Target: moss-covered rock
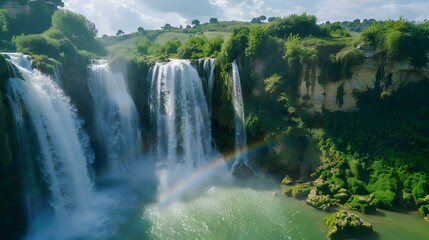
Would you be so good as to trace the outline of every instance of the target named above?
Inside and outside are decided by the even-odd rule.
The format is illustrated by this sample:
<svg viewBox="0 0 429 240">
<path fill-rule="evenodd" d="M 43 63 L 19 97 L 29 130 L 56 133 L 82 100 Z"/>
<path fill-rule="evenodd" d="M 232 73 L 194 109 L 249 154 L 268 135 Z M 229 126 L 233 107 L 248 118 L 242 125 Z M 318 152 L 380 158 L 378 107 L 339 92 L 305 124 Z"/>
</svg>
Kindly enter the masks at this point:
<svg viewBox="0 0 429 240">
<path fill-rule="evenodd" d="M 364 213 L 374 213 L 376 210 L 375 204 L 373 202 L 373 198 L 369 196 L 370 197 L 366 196 L 354 195 L 353 196 L 349 198 L 349 199 L 345 204 L 345 206 L 352 210 L 358 211 Z"/>
<path fill-rule="evenodd" d="M 345 211 L 339 211 L 329 215 L 324 218 L 325 222 L 329 228 L 327 235 L 327 239 L 344 239 L 353 236 L 364 235 L 369 234 L 373 232 L 372 226 L 370 223 L 362 221 L 357 215 L 349 213 Z"/>
<path fill-rule="evenodd" d="M 334 196 L 333 197 L 339 202 L 337 203 L 344 204 L 345 204 L 350 197 L 351 195 L 350 191 L 346 190 L 348 189 L 341 188 L 338 192 L 339 193 L 334 194 Z"/>
<path fill-rule="evenodd" d="M 429 205 L 429 195 L 427 195 L 423 198 L 416 199 L 418 200 L 416 201 L 419 206 L 422 205 Z"/>
<path fill-rule="evenodd" d="M 332 207 L 337 205 L 337 203 L 335 199 L 333 199 L 328 195 L 318 195 L 316 191 L 317 190 L 311 190 L 306 199 L 306 203 L 318 209 L 325 211 L 329 210 Z"/>
<path fill-rule="evenodd" d="M 298 184 L 289 188 L 285 189 L 283 192 L 283 194 L 287 196 L 291 196 L 301 200 L 305 199 L 307 197 L 311 190 L 315 189 L 314 188 L 311 183 L 301 183 L 303 184 Z"/>
<path fill-rule="evenodd" d="M 293 181 L 291 177 L 287 175 L 287 176 L 284 177 L 281 183 L 282 186 L 286 186 L 291 184 L 292 182 L 293 184 Z"/>
<path fill-rule="evenodd" d="M 320 195 L 330 195 L 331 193 L 330 188 L 330 184 L 324 180 L 320 178 L 319 178 L 314 181 L 313 182 L 314 185 L 317 191 L 317 194 Z"/>
</svg>

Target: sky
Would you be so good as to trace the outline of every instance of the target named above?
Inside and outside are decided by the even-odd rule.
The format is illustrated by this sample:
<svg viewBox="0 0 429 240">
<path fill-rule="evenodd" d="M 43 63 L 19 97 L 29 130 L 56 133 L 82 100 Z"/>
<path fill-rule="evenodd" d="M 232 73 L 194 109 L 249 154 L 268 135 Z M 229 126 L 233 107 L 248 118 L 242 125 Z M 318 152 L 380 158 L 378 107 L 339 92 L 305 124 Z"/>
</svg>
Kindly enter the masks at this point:
<svg viewBox="0 0 429 240">
<path fill-rule="evenodd" d="M 404 18 L 410 20 L 421 21 L 429 18 L 429 0 L 396 0 L 390 1 L 380 0 L 279 0 L 63 0 L 65 8 L 84 15 L 95 24 L 100 35 L 104 34 L 113 35 L 120 29 L 127 33 L 136 32 L 138 27 L 142 27 L 146 29 L 159 29 L 167 23 L 173 26 L 187 26 L 193 19 L 197 19 L 202 23 L 207 22 L 212 16 L 221 21 L 230 20 L 249 21 L 253 18 L 263 15 L 267 17 L 275 16 L 284 17 L 294 13 L 298 14 L 305 13 L 315 15 L 320 23 L 328 21 L 341 21 L 359 19 L 372 18 L 379 20 Z"/>
</svg>

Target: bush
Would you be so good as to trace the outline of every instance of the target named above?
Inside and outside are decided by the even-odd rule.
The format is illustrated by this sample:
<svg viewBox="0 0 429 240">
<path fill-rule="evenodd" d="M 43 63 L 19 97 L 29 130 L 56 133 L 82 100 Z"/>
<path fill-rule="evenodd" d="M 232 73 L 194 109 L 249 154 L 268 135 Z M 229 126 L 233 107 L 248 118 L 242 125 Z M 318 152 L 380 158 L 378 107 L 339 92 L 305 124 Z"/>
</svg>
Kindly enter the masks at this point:
<svg viewBox="0 0 429 240">
<path fill-rule="evenodd" d="M 18 36 L 13 39 L 13 43 L 17 46 L 17 51 L 21 52 L 45 55 L 52 58 L 59 59 L 60 57 L 60 52 L 59 48 L 60 46 L 60 42 L 56 40 L 49 38 L 44 35 L 40 34 L 36 34 L 32 35 L 28 35 Z"/>
<path fill-rule="evenodd" d="M 387 191 L 375 191 L 372 195 L 374 199 L 373 201 L 376 206 L 377 207 L 385 209 L 389 209 L 388 210 L 393 208 L 394 202 L 396 195 L 395 193 L 389 190 L 385 190 Z"/>
<path fill-rule="evenodd" d="M 374 213 L 376 210 L 376 208 L 372 201 L 372 200 L 374 200 L 369 197 L 354 195 L 345 203 L 345 207 L 346 206 L 352 210 L 358 211 L 364 213 Z"/>
<path fill-rule="evenodd" d="M 205 35 L 198 36 L 194 35 L 194 36 L 190 37 L 186 43 L 185 43 L 179 48 L 178 53 L 179 58 L 190 59 L 196 59 L 205 57 L 204 55 L 204 51 L 208 42 L 207 36 L 206 38 Z"/>
<path fill-rule="evenodd" d="M 367 192 L 365 188 L 365 186 L 364 182 L 361 181 L 354 177 L 351 177 L 347 179 L 347 181 L 349 188 L 350 191 L 355 194 L 366 194 Z"/>
</svg>

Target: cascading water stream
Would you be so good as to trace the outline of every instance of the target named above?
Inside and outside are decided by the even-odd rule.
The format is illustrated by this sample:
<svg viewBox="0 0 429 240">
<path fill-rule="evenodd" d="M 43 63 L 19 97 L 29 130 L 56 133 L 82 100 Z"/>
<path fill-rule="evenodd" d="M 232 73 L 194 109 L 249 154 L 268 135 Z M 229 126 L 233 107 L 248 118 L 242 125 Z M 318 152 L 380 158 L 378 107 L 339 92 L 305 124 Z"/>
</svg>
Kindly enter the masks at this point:
<svg viewBox="0 0 429 240">
<path fill-rule="evenodd" d="M 94 157 L 90 148 L 88 138 L 82 128 L 82 122 L 77 116 L 76 110 L 71 105 L 69 100 L 49 76 L 44 75 L 40 71 L 31 69 L 31 57 L 22 54 L 10 53 L 5 55 L 12 77 L 7 80 L 7 95 L 15 120 L 18 134 L 19 142 L 33 140 L 38 151 L 25 155 L 33 158 L 24 160 L 24 162 L 40 161 L 35 165 L 40 165 L 44 180 L 49 190 L 49 202 L 54 211 L 56 217 L 65 217 L 76 211 L 85 211 L 90 205 L 92 199 L 91 194 L 93 185 L 89 175 L 88 165 L 92 163 Z M 20 146 L 25 151 L 26 146 Z"/>
<path fill-rule="evenodd" d="M 211 144 L 212 139 L 211 134 L 211 122 L 206 98 L 204 94 L 202 83 L 195 68 L 191 64 L 189 60 L 172 60 L 166 63 L 157 63 L 152 67 L 150 75 L 151 80 L 150 99 L 150 105 L 151 123 L 155 141 L 153 152 L 158 160 L 157 167 L 157 171 L 159 182 L 159 192 L 165 191 L 181 178 L 188 175 L 209 161 L 214 156 L 215 152 Z"/>
<path fill-rule="evenodd" d="M 207 58 L 203 59 L 199 59 L 198 64 L 200 74 L 203 81 L 204 86 L 204 90 L 206 95 L 209 111 L 210 115 L 211 113 L 211 104 L 212 92 L 214 81 L 213 83 L 214 75 L 215 59 L 213 58 Z"/>
<path fill-rule="evenodd" d="M 135 159 L 140 151 L 141 142 L 137 109 L 132 99 L 129 94 L 125 80 L 122 74 L 113 74 L 106 60 L 90 60 L 92 61 L 88 68 L 89 77 L 88 82 L 89 87 L 93 100 L 97 130 L 98 138 L 106 155 L 107 164 L 111 170 L 116 170 L 126 168 L 128 160 Z"/>
<path fill-rule="evenodd" d="M 232 97 L 234 112 L 235 141 L 235 147 L 237 154 L 237 156 L 233 164 L 232 169 L 233 172 L 244 165 L 248 167 L 254 174 L 255 172 L 249 165 L 247 153 L 247 139 L 245 127 L 244 109 L 243 102 L 243 98 L 241 88 L 241 83 L 240 79 L 239 70 L 235 59 L 232 63 Z"/>
</svg>

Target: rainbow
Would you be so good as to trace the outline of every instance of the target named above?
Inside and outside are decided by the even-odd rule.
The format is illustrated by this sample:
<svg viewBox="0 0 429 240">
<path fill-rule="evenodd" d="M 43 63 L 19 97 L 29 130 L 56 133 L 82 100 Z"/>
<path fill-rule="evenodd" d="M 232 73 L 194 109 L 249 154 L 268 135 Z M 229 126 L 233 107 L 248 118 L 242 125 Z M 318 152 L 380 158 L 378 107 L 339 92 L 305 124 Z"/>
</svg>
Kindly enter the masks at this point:
<svg viewBox="0 0 429 240">
<path fill-rule="evenodd" d="M 171 187 L 166 191 L 159 193 L 157 197 L 158 203 L 156 204 L 160 207 L 166 206 L 183 195 L 198 184 L 201 180 L 210 175 L 218 171 L 223 170 L 228 171 L 228 163 L 247 153 L 258 150 L 279 140 L 278 138 L 274 141 L 267 142 L 261 141 L 248 146 L 245 150 L 243 149 L 236 151 L 231 152 L 221 156 L 216 157 L 207 164 L 197 169 L 190 175 L 181 179 L 176 184 Z"/>
</svg>

